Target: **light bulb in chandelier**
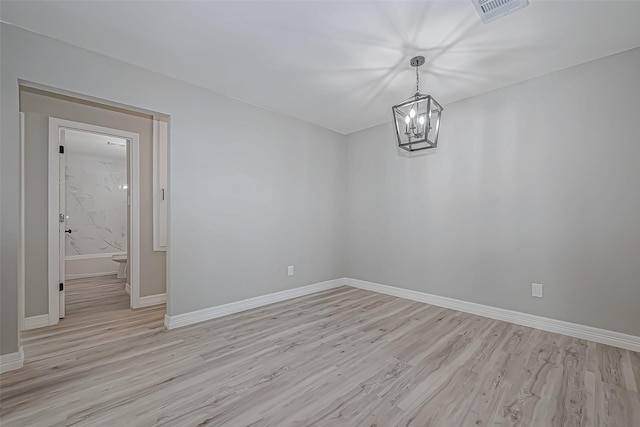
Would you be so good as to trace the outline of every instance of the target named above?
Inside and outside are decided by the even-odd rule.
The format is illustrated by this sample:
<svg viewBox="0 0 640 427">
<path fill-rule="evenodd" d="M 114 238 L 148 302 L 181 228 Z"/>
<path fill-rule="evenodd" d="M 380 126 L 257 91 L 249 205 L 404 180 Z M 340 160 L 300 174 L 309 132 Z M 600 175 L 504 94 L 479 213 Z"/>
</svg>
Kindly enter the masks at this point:
<svg viewBox="0 0 640 427">
<path fill-rule="evenodd" d="M 416 113 L 414 109 L 412 108 L 410 111 L 410 117 L 413 118 L 415 117 Z"/>
<path fill-rule="evenodd" d="M 410 118 L 411 117 L 407 116 L 405 118 L 405 123 L 408 125 L 410 122 Z"/>
<path fill-rule="evenodd" d="M 425 121 L 425 117 L 424 116 L 420 116 L 419 121 L 420 125 L 424 125 Z"/>
</svg>

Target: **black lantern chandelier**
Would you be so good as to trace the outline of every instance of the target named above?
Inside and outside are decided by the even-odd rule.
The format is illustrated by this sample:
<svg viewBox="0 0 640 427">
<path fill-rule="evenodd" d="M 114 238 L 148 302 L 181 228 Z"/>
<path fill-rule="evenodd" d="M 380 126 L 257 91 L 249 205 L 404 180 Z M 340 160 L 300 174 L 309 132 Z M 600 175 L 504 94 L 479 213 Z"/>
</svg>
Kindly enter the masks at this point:
<svg viewBox="0 0 640 427">
<path fill-rule="evenodd" d="M 419 73 L 418 68 L 426 62 L 424 56 L 417 56 L 411 59 L 410 63 L 416 70 L 416 90 L 415 94 L 398 104 L 392 107 L 398 144 L 400 148 L 411 152 L 434 148 L 437 146 L 438 136 L 440 124 L 441 113 L 443 109 L 437 101 L 431 95 L 424 95 L 419 92 Z"/>
</svg>

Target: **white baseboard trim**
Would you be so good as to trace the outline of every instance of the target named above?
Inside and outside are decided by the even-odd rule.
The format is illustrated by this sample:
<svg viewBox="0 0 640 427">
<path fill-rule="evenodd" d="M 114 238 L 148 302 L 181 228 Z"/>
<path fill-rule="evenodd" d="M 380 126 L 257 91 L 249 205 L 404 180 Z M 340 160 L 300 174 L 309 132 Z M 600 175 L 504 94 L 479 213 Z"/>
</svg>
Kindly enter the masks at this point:
<svg viewBox="0 0 640 427">
<path fill-rule="evenodd" d="M 640 337 L 554 319 L 514 311 L 475 303 L 380 284 L 355 279 L 345 278 L 344 283 L 349 286 L 438 306 L 516 324 L 582 339 L 588 340 L 629 350 L 640 352 Z"/>
<path fill-rule="evenodd" d="M 335 288 L 345 284 L 344 279 L 334 279 L 305 286 L 260 296 L 248 299 L 208 308 L 186 313 L 170 316 L 165 314 L 165 325 L 167 329 L 173 329 L 217 318 L 243 311 L 263 306 L 282 301 L 312 294 L 318 292 Z"/>
<path fill-rule="evenodd" d="M 130 283 L 127 282 L 125 286 L 125 292 L 129 295 L 131 295 L 131 288 Z"/>
<path fill-rule="evenodd" d="M 160 294 L 140 297 L 138 307 L 139 308 L 157 305 L 166 303 L 166 293 L 162 293 L 164 294 Z"/>
<path fill-rule="evenodd" d="M 65 275 L 65 279 L 67 280 L 72 279 L 89 278 L 94 277 L 99 277 L 103 276 L 116 275 L 118 271 L 111 271 L 107 272 L 89 273 L 85 273 L 71 274 Z"/>
<path fill-rule="evenodd" d="M 24 326 L 23 330 L 29 330 L 49 326 L 49 314 L 45 314 L 39 315 L 24 318 Z"/>
<path fill-rule="evenodd" d="M 22 368 L 24 361 L 24 355 L 23 348 L 20 346 L 18 352 L 11 353 L 3 355 L 0 355 L 0 373 L 2 373 Z"/>
</svg>

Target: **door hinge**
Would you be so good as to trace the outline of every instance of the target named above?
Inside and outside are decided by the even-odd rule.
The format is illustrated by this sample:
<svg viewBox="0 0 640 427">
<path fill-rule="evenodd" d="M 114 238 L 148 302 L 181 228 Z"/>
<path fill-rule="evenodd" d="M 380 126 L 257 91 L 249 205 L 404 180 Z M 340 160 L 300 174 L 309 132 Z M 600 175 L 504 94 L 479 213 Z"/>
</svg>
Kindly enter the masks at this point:
<svg viewBox="0 0 640 427">
<path fill-rule="evenodd" d="M 60 154 L 64 154 L 65 150 L 64 152 L 64 147 L 65 146 L 61 145 L 59 147 L 59 152 Z"/>
<path fill-rule="evenodd" d="M 59 283 L 59 291 L 63 291 L 64 289 L 64 283 Z"/>
</svg>

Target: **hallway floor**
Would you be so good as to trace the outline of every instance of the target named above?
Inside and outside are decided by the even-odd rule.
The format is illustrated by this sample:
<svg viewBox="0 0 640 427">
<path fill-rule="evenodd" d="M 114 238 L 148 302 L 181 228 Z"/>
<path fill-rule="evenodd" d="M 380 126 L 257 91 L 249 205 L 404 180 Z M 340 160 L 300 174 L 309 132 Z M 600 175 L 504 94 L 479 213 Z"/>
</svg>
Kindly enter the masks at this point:
<svg viewBox="0 0 640 427">
<path fill-rule="evenodd" d="M 138 333 L 140 325 L 162 327 L 165 305 L 135 310 L 130 310 L 130 297 L 125 291 L 126 279 L 119 279 L 114 275 L 90 278 L 66 280 L 66 316 L 55 326 L 21 332 L 21 343 L 24 348 L 26 362 L 36 361 L 68 355 L 83 350 L 93 348 L 106 342 L 117 342 Z"/>
<path fill-rule="evenodd" d="M 70 316 L 75 317 L 90 313 L 109 311 L 118 311 L 130 308 L 130 296 L 125 292 L 126 279 L 119 279 L 114 275 L 81 279 L 66 280 L 66 303 L 67 317 L 61 321 L 67 321 Z"/>
</svg>

